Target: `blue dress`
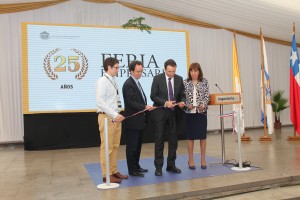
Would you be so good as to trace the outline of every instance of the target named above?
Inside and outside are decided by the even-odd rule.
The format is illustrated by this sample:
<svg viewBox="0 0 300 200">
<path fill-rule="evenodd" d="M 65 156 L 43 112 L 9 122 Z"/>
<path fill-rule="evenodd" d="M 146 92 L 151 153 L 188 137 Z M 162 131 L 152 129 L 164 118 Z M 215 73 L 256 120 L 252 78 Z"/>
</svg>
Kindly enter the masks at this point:
<svg viewBox="0 0 300 200">
<path fill-rule="evenodd" d="M 199 140 L 206 139 L 207 135 L 207 112 L 204 112 L 200 113 L 192 113 L 186 114 L 186 127 L 187 139 L 190 140 Z"/>
</svg>

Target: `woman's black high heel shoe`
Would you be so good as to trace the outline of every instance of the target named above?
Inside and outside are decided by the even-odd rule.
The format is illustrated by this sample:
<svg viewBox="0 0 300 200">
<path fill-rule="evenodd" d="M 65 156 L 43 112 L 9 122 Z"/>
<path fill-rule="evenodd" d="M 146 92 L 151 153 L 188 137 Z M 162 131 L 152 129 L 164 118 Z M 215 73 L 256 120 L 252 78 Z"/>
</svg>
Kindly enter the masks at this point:
<svg viewBox="0 0 300 200">
<path fill-rule="evenodd" d="M 189 160 L 188 163 L 189 169 L 193 169 L 193 170 L 197 168 L 193 165 L 194 166 L 189 165 Z"/>
<path fill-rule="evenodd" d="M 201 169 L 206 169 L 207 167 L 207 165 L 202 165 L 201 163 Z"/>
</svg>

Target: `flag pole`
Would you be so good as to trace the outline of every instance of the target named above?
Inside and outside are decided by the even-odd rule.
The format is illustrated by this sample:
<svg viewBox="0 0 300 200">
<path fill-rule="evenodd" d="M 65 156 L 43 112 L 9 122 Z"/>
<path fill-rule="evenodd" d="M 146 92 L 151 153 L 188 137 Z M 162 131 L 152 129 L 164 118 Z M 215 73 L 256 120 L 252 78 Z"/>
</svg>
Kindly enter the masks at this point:
<svg viewBox="0 0 300 200">
<path fill-rule="evenodd" d="M 293 127 L 294 131 L 294 136 L 289 136 L 288 139 L 290 141 L 300 141 L 300 136 L 297 136 L 296 133 L 295 126 L 293 126 L 294 128 Z M 295 34 L 295 22 L 293 22 L 293 34 Z"/>
<path fill-rule="evenodd" d="M 262 84 L 262 88 L 263 94 L 262 92 L 263 104 L 264 120 L 264 135 L 260 137 L 260 141 L 271 141 L 271 137 L 267 135 L 266 118 L 266 113 L 265 96 L 265 83 L 264 78 L 265 80 L 264 71 L 265 73 L 264 60 L 263 44 L 262 31 L 260 27 L 260 39 L 261 55 L 261 74 Z"/>
<path fill-rule="evenodd" d="M 242 133 L 241 141 L 251 141 L 252 139 L 248 136 L 246 136 L 245 131 Z M 234 37 L 235 45 L 236 53 L 237 57 L 236 55 L 237 59 L 237 63 L 239 63 L 238 60 L 238 54 L 237 49 L 236 36 L 235 29 L 234 31 Z M 241 94 L 242 92 L 242 86 L 241 88 Z"/>
<path fill-rule="evenodd" d="M 239 111 L 235 114 L 237 114 L 237 130 L 238 134 L 237 132 L 238 138 L 238 150 L 239 166 L 237 167 L 233 167 L 230 169 L 237 171 L 246 171 L 252 169 L 249 167 L 243 167 L 242 163 L 242 159 L 241 144 L 241 136 L 240 119 L 240 111 Z"/>
</svg>

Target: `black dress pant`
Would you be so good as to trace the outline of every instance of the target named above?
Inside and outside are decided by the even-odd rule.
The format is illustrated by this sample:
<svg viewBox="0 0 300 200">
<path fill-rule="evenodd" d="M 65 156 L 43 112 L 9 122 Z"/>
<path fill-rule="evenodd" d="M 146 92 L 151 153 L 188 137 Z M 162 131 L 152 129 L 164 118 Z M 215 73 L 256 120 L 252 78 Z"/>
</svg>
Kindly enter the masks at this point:
<svg viewBox="0 0 300 200">
<path fill-rule="evenodd" d="M 169 109 L 162 108 L 161 110 L 153 111 L 153 125 L 155 136 L 155 157 L 154 164 L 157 170 L 158 169 L 162 169 L 164 161 L 164 155 L 163 157 L 164 147 L 164 134 L 167 133 L 169 134 L 168 141 L 168 150 L 167 167 L 173 167 L 175 166 L 176 154 L 178 143 L 177 139 L 175 118 L 174 111 L 173 111 Z"/>
<path fill-rule="evenodd" d="M 141 150 L 143 135 L 143 130 L 138 130 L 126 129 L 127 144 L 126 145 L 126 157 L 127 161 L 128 171 L 130 173 L 137 171 L 137 169 L 141 168 L 139 164 Z"/>
</svg>

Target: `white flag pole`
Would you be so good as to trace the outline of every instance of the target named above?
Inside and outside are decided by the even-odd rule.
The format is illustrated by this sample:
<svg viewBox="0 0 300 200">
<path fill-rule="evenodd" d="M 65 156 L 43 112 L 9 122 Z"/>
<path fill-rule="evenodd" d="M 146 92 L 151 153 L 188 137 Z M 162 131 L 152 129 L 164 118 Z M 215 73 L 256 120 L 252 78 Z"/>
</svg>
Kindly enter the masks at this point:
<svg viewBox="0 0 300 200">
<path fill-rule="evenodd" d="M 105 149 L 106 171 L 106 183 L 101 184 L 97 185 L 97 188 L 100 189 L 108 189 L 120 187 L 118 183 L 110 183 L 110 166 L 109 157 L 108 140 L 108 125 L 107 118 L 105 118 L 104 121 L 104 131 L 105 145 Z"/>
<path fill-rule="evenodd" d="M 240 138 L 241 134 L 240 121 L 240 114 L 239 110 L 237 114 L 238 118 L 238 150 L 239 164 L 239 168 L 242 168 L 242 160 L 241 145 L 241 136 Z"/>
<path fill-rule="evenodd" d="M 243 168 L 242 164 L 242 160 L 241 145 L 241 134 L 240 119 L 240 111 L 237 111 L 237 126 L 238 132 L 237 130 L 238 136 L 238 153 L 239 163 L 239 167 L 234 167 L 230 168 L 233 170 L 240 171 L 246 171 L 251 169 L 252 168 L 248 167 Z"/>
</svg>

